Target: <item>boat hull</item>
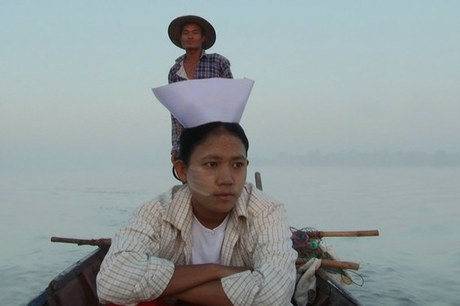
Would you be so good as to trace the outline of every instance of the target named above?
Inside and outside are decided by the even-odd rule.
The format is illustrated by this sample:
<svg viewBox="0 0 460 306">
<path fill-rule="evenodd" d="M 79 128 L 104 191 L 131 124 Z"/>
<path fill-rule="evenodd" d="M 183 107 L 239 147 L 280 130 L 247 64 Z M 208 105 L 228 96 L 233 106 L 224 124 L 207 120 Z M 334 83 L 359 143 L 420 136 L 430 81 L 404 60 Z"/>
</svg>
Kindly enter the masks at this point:
<svg viewBox="0 0 460 306">
<path fill-rule="evenodd" d="M 108 251 L 108 246 L 103 246 L 94 251 L 65 270 L 52 280 L 44 291 L 28 303 L 29 306 L 53 306 L 57 305 L 62 306 L 100 306 L 97 296 L 96 285 L 96 277 L 103 259 Z M 317 306 L 354 306 L 361 305 L 356 299 L 335 280 L 326 273 L 320 269 L 316 274 L 317 278 L 316 298 L 312 305 Z"/>
</svg>

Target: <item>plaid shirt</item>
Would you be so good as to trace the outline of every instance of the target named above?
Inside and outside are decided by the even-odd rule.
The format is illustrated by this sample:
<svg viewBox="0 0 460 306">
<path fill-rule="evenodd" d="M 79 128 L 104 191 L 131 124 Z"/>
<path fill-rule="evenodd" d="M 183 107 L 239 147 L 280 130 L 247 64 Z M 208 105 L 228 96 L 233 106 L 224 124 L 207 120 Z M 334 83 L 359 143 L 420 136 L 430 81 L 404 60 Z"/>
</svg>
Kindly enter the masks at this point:
<svg viewBox="0 0 460 306">
<path fill-rule="evenodd" d="M 220 78 L 233 78 L 230 67 L 230 63 L 228 59 L 221 55 L 216 53 L 208 54 L 203 50 L 200 60 L 195 72 L 195 79 Z M 180 75 L 181 68 L 186 55 L 185 54 L 176 59 L 175 63 L 171 68 L 168 75 L 168 83 L 172 83 L 187 80 L 184 76 Z M 178 121 L 178 120 L 171 115 L 172 131 L 172 152 L 179 152 L 179 142 L 183 127 Z"/>
<path fill-rule="evenodd" d="M 108 301 L 118 304 L 126 304 L 155 299 L 160 296 L 168 284 L 173 274 L 175 265 L 183 265 L 191 263 L 192 243 L 191 233 L 193 214 L 190 203 L 191 195 L 187 185 L 175 187 L 157 199 L 143 205 L 131 219 L 128 226 L 120 231 L 113 240 L 112 245 L 102 264 L 97 279 L 98 295 L 102 302 Z M 247 183 L 235 207 L 230 214 L 222 246 L 220 258 L 223 265 L 234 266 L 251 266 L 253 270 L 234 274 L 221 279 L 221 284 L 227 296 L 234 305 L 289 305 L 294 289 L 296 276 L 295 263 L 297 254 L 292 247 L 291 233 L 287 224 L 283 205 L 270 199 L 251 184 Z"/>
</svg>

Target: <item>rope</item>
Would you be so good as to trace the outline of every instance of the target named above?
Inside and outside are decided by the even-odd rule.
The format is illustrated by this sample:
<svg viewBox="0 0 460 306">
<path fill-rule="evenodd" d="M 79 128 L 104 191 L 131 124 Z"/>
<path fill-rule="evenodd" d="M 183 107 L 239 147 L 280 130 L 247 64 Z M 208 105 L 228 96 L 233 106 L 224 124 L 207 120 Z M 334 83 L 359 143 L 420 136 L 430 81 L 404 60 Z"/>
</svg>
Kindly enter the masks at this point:
<svg viewBox="0 0 460 306">
<path fill-rule="evenodd" d="M 327 246 L 323 246 L 323 242 L 321 238 L 314 237 L 310 237 L 309 234 L 310 233 L 318 232 L 313 228 L 305 227 L 301 229 L 298 229 L 294 227 L 290 227 L 291 232 L 292 234 L 291 238 L 293 242 L 293 248 L 297 251 L 298 255 L 298 260 L 301 262 L 306 262 L 312 258 L 324 259 L 333 260 L 337 260 L 327 252 Z M 348 283 L 353 283 L 359 286 L 363 286 L 364 282 L 364 278 L 360 274 L 355 271 L 322 266 L 321 268 L 327 272 L 341 275 L 341 276 L 345 283 L 347 283 L 344 278 L 349 279 Z M 350 273 L 356 278 L 360 279 L 359 283 L 350 276 Z M 297 267 L 298 269 L 301 265 Z"/>
</svg>

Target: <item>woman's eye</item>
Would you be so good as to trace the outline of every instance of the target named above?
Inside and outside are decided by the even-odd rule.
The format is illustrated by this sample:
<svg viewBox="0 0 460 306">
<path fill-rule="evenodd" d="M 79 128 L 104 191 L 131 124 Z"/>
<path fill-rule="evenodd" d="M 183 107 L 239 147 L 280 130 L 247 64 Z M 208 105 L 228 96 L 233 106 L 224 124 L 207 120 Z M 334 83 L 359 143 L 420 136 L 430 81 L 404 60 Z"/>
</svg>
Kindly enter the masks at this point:
<svg viewBox="0 0 460 306">
<path fill-rule="evenodd" d="M 207 162 L 205 165 L 206 167 L 210 168 L 214 168 L 218 165 L 217 164 L 216 162 Z"/>
<path fill-rule="evenodd" d="M 245 166 L 245 163 L 241 162 L 236 162 L 238 163 L 234 163 L 234 168 L 241 168 Z"/>
</svg>

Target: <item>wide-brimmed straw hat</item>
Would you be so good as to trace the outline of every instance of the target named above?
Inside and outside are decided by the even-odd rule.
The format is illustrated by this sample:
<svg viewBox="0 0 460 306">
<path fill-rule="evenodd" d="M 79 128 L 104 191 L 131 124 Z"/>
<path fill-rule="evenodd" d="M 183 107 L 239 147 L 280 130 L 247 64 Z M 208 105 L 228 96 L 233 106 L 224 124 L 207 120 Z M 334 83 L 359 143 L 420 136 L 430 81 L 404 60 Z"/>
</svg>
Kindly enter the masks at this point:
<svg viewBox="0 0 460 306">
<path fill-rule="evenodd" d="M 174 44 L 180 48 L 183 48 L 181 42 L 181 33 L 182 27 L 186 24 L 192 23 L 197 24 L 202 28 L 203 34 L 206 38 L 202 46 L 203 49 L 209 49 L 215 43 L 216 37 L 216 33 L 212 25 L 208 21 L 201 17 L 193 15 L 187 15 L 185 16 L 177 17 L 170 23 L 168 29 L 168 33 L 169 37 Z"/>
</svg>

